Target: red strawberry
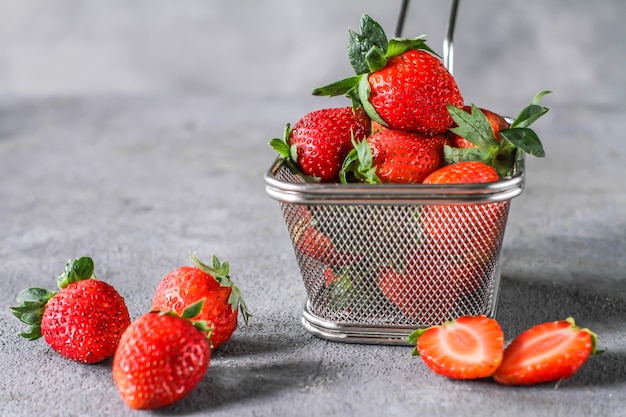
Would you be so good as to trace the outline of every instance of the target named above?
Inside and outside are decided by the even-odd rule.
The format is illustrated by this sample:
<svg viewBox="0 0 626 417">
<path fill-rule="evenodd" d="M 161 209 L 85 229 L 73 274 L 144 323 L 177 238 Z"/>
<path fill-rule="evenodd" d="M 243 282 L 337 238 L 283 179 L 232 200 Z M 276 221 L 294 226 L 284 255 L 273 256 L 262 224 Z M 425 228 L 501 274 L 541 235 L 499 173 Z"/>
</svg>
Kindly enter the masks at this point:
<svg viewBox="0 0 626 417">
<path fill-rule="evenodd" d="M 474 161 L 467 161 L 452 164 L 445 166 L 433 172 L 423 180 L 423 184 L 458 184 L 481 183 L 496 181 L 499 179 L 497 172 L 493 167 L 482 162 Z"/>
<path fill-rule="evenodd" d="M 443 162 L 443 146 L 446 140 L 443 135 L 428 136 L 413 132 L 409 132 L 391 129 L 384 129 L 373 134 L 365 141 L 355 144 L 355 150 L 348 155 L 340 174 L 340 181 L 349 182 L 347 173 L 351 173 L 356 179 L 371 183 L 420 183 L 431 173 L 440 167 Z"/>
<path fill-rule="evenodd" d="M 204 264 L 193 255 L 192 260 L 196 266 L 183 266 L 174 270 L 164 277 L 155 292 L 152 302 L 152 310 L 171 311 L 181 315 L 185 309 L 199 300 L 204 299 L 204 304 L 202 310 L 193 320 L 206 321 L 212 328 L 211 344 L 214 349 L 230 339 L 237 327 L 237 317 L 240 309 L 246 325 L 250 315 L 238 287 L 234 285 L 229 276 L 230 266 L 228 262 L 223 263 L 214 255 L 212 259 L 212 266 Z"/>
<path fill-rule="evenodd" d="M 503 357 L 504 343 L 504 337 L 502 329 L 496 320 L 482 315 L 478 316 L 463 316 L 449 322 L 426 329 L 415 330 L 406 341 L 416 346 L 414 354 L 419 355 L 427 366 L 436 373 L 453 379 L 475 379 L 488 377 L 494 374 L 500 365 Z"/>
<path fill-rule="evenodd" d="M 424 206 L 420 217 L 427 241 L 433 251 L 447 253 L 456 260 L 460 268 L 466 271 L 458 275 L 464 279 L 461 285 L 466 289 L 465 294 L 470 293 L 481 287 L 485 278 L 486 270 L 498 255 L 507 218 L 508 210 L 508 203 L 495 202 L 469 205 L 443 205 L 437 204 Z M 423 184 L 461 184 L 490 182 L 498 180 L 498 176 L 494 168 L 481 162 L 469 161 L 448 165 L 432 173 L 424 180 Z"/>
<path fill-rule="evenodd" d="M 504 117 L 489 110 L 478 108 L 486 117 L 491 126 L 496 140 L 500 143 L 500 131 L 508 128 L 509 124 Z M 451 132 L 451 145 L 460 148 L 476 148 L 477 146 L 463 137 Z M 471 106 L 462 107 L 463 111 L 470 113 L 471 111 Z M 452 127 L 458 127 L 456 124 Z"/>
<path fill-rule="evenodd" d="M 369 101 L 382 120 L 391 128 L 434 134 L 442 133 L 452 126 L 453 121 L 447 110 L 446 105 L 462 105 L 463 99 L 454 79 L 438 58 L 423 50 L 410 50 L 398 56 L 391 57 L 383 68 L 370 74 L 368 78 L 371 90 Z"/>
<path fill-rule="evenodd" d="M 350 30 L 349 59 L 357 75 L 313 90 L 313 94 L 331 96 L 344 94 L 361 104 L 371 119 L 393 129 L 421 132 L 427 134 L 437 134 L 446 132 L 454 123 L 446 108 L 447 105 L 463 106 L 463 99 L 453 77 L 425 43 L 422 37 L 407 39 L 395 38 L 388 40 L 381 26 L 367 15 L 363 15 L 361 22 L 361 35 Z"/>
<path fill-rule="evenodd" d="M 497 382 L 508 385 L 529 385 L 555 381 L 568 378 L 578 371 L 591 355 L 601 353 L 596 347 L 597 336 L 588 329 L 580 329 L 572 318 L 564 320 L 544 323 L 536 325 L 518 335 L 505 349 L 502 362 L 494 377 Z"/>
<path fill-rule="evenodd" d="M 419 262 L 420 254 L 410 254 L 404 266 L 384 266 L 377 269 L 376 274 L 376 282 L 387 299 L 408 317 L 418 321 L 422 325 L 430 325 L 440 323 L 453 317 L 458 301 L 459 286 L 449 277 L 457 274 L 451 270 L 440 271 L 429 265 L 423 265 Z"/>
<path fill-rule="evenodd" d="M 66 270 L 58 277 L 59 293 L 39 288 L 24 289 L 17 297 L 19 306 L 11 307 L 13 314 L 23 322 L 29 325 L 29 331 L 19 334 L 31 341 L 43 336 L 49 346 L 66 358 L 83 363 L 96 363 L 113 356 L 118 345 L 121 335 L 131 322 L 123 297 L 108 283 L 95 279 L 93 260 L 87 256 L 66 264 Z"/>
<path fill-rule="evenodd" d="M 300 119 L 291 129 L 287 126 L 284 138 L 269 141 L 273 148 L 286 158 L 295 161 L 304 174 L 318 178 L 322 181 L 337 181 L 339 172 L 343 161 L 352 148 L 352 137 L 361 140 L 370 133 L 370 120 L 362 108 L 342 107 L 344 108 L 329 108 L 310 112 Z"/>
<path fill-rule="evenodd" d="M 203 378 L 210 363 L 211 351 L 207 335 L 210 331 L 203 322 L 189 320 L 197 315 L 202 308 L 202 300 L 184 310 L 182 316 L 169 312 L 150 312 L 135 320 L 123 334 L 113 361 L 113 380 L 126 404 L 133 409 L 157 409 L 173 404 L 189 394 Z"/>
</svg>

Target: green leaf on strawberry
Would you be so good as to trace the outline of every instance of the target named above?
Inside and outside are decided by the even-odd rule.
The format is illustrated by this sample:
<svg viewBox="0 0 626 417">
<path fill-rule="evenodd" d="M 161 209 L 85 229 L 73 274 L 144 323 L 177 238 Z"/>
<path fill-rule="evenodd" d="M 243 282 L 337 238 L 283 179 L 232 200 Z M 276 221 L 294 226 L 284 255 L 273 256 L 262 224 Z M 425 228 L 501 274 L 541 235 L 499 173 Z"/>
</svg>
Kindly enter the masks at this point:
<svg viewBox="0 0 626 417">
<path fill-rule="evenodd" d="M 94 271 L 94 261 L 89 257 L 81 257 L 72 262 L 68 261 L 64 270 L 57 279 L 59 288 L 63 289 L 72 283 L 88 279 L 95 278 Z"/>
<path fill-rule="evenodd" d="M 217 256 L 213 255 L 212 258 L 212 265 L 210 266 L 200 261 L 195 254 L 191 254 L 190 258 L 197 267 L 214 278 L 222 287 L 231 287 L 231 292 L 228 301 L 233 311 L 238 307 L 247 325 L 251 315 L 247 308 L 240 290 L 232 281 L 230 278 L 230 266 L 228 261 L 221 262 Z"/>
<path fill-rule="evenodd" d="M 450 115 L 458 126 L 448 129 L 452 132 L 474 144 L 476 148 L 456 148 L 445 144 L 444 151 L 444 157 L 447 164 L 465 161 L 481 161 L 494 167 L 501 178 L 511 175 L 516 158 L 518 150 L 537 157 L 545 157 L 545 152 L 543 146 L 538 136 L 529 126 L 540 117 L 547 113 L 549 109 L 538 104 L 539 100 L 550 91 L 541 91 L 535 97 L 530 104 L 523 109 L 507 129 L 499 130 L 500 142 L 496 137 L 487 117 L 476 105 L 472 104 L 470 113 L 459 107 L 447 105 Z"/>
<path fill-rule="evenodd" d="M 375 50 L 379 51 L 383 54 L 387 51 L 388 41 L 385 33 L 381 26 L 368 15 L 364 14 L 361 19 L 359 28 L 361 32 L 360 34 L 349 29 L 348 56 L 351 64 L 356 74 L 365 74 L 370 72 L 370 68 L 366 56 L 370 51 Z"/>
</svg>

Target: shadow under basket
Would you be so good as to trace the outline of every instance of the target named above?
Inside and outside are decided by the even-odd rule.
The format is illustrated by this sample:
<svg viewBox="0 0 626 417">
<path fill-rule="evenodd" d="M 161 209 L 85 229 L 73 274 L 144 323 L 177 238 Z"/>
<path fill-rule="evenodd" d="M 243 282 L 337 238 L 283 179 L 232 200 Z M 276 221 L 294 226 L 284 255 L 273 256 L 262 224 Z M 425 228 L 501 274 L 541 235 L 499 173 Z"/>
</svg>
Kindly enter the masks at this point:
<svg viewBox="0 0 626 417">
<path fill-rule="evenodd" d="M 267 194 L 279 202 L 292 243 L 307 295 L 302 317 L 303 326 L 315 336 L 332 341 L 384 344 L 406 344 L 405 339 L 414 329 L 439 324 L 463 315 L 480 315 L 495 316 L 500 280 L 499 260 L 511 199 L 521 194 L 524 186 L 524 159 L 518 159 L 512 176 L 492 183 L 447 185 L 355 184 L 313 183 L 296 174 L 279 157 L 265 175 Z"/>
</svg>

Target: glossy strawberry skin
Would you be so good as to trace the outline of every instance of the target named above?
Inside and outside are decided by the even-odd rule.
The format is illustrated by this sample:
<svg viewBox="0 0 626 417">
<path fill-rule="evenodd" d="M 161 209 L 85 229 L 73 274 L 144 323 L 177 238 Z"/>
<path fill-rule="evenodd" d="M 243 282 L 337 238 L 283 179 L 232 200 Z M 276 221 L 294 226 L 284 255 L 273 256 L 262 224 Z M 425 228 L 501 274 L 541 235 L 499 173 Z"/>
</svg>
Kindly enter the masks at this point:
<svg viewBox="0 0 626 417">
<path fill-rule="evenodd" d="M 343 161 L 352 148 L 352 136 L 356 140 L 361 140 L 370 134 L 370 120 L 362 108 L 342 107 L 344 108 L 331 108 L 316 110 L 305 115 L 293 125 L 288 140 L 290 146 L 296 146 L 297 162 L 304 174 L 319 178 L 323 181 L 337 181 Z"/>
<path fill-rule="evenodd" d="M 410 50 L 402 54 L 390 58 L 384 68 L 369 75 L 370 93 L 369 101 L 382 119 L 393 129 L 422 132 L 428 134 L 438 134 L 446 132 L 452 125 L 453 121 L 447 110 L 446 105 L 463 106 L 463 100 L 455 80 L 438 58 L 423 50 Z"/>
<path fill-rule="evenodd" d="M 113 356 L 118 345 L 121 336 L 130 323 L 130 317 L 124 300 L 113 286 L 103 281 L 92 279 L 72 283 L 60 291 L 48 301 L 41 319 L 41 333 L 48 345 L 63 356 L 72 360 L 85 363 L 96 363 Z"/>
<path fill-rule="evenodd" d="M 530 385 L 555 381 L 568 378 L 578 371 L 594 351 L 594 335 L 587 330 L 578 328 L 571 320 L 561 320 L 536 325 L 518 335 L 506 348 L 501 366 L 494 375 L 494 379 L 501 384 L 510 385 Z"/>
<path fill-rule="evenodd" d="M 440 167 L 443 162 L 443 146 L 446 138 L 442 135 L 424 135 L 414 132 L 408 132 L 397 130 L 385 129 L 372 134 L 367 140 L 371 149 L 373 161 L 372 165 L 376 167 L 376 173 L 382 183 L 420 183 L 431 173 Z"/>
<path fill-rule="evenodd" d="M 132 323 L 123 335 L 113 361 L 113 379 L 125 403 L 133 409 L 157 409 L 173 404 L 189 394 L 203 378 L 208 368 L 211 356 L 210 345 L 205 333 L 198 330 L 188 321 L 179 317 L 152 312 L 142 316 Z"/>
<path fill-rule="evenodd" d="M 447 253 L 464 272 L 457 275 L 463 280 L 460 284 L 464 289 L 464 294 L 469 294 L 481 288 L 487 277 L 488 270 L 496 260 L 502 243 L 503 232 L 508 215 L 508 203 L 495 202 L 467 205 L 441 205 L 437 204 L 425 206 L 422 211 L 420 217 L 429 247 L 434 251 Z M 454 184 L 483 183 L 499 180 L 495 169 L 481 162 L 472 161 L 448 165 L 430 174 L 422 183 L 431 185 Z"/>
<path fill-rule="evenodd" d="M 460 162 L 443 167 L 431 173 L 423 182 L 425 184 L 459 184 L 482 183 L 497 181 L 499 178 L 497 173 L 494 168 L 482 162 L 474 161 Z"/>
<path fill-rule="evenodd" d="M 480 109 L 485 115 L 491 126 L 497 141 L 500 142 L 500 131 L 508 128 L 509 124 L 504 117 L 496 113 L 486 109 L 480 108 Z M 450 145 L 459 148 L 476 148 L 476 145 L 464 138 L 454 133 L 450 132 Z M 463 110 L 467 112 L 471 112 L 471 106 L 463 106 Z M 454 123 L 453 127 L 457 125 Z"/>
<path fill-rule="evenodd" d="M 231 338 L 238 325 L 238 309 L 233 309 L 228 301 L 232 291 L 230 287 L 221 286 L 211 275 L 194 266 L 182 266 L 165 276 L 155 291 L 152 302 L 152 309 L 160 311 L 172 311 L 180 315 L 190 305 L 200 300 L 206 299 L 200 314 L 192 320 L 206 321 L 213 330 L 210 340 L 214 350 Z"/>
<path fill-rule="evenodd" d="M 463 316 L 451 321 L 425 330 L 417 336 L 416 350 L 426 365 L 436 373 L 454 379 L 474 379 L 490 377 L 494 374 L 502 362 L 504 347 L 504 335 L 500 326 L 494 319 L 481 315 L 479 316 Z"/>
</svg>

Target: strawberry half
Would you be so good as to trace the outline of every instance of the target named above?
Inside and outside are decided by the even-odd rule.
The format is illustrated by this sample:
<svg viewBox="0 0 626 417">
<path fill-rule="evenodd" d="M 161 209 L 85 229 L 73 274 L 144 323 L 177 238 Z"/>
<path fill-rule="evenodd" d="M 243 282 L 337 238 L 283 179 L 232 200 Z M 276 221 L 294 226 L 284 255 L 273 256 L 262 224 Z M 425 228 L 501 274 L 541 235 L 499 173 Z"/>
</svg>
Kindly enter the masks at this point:
<svg viewBox="0 0 626 417">
<path fill-rule="evenodd" d="M 496 320 L 482 315 L 478 316 L 463 316 L 440 325 L 414 331 L 406 340 L 415 346 L 414 355 L 420 356 L 426 365 L 436 373 L 454 379 L 475 379 L 488 377 L 494 374 L 500 365 L 503 357 L 504 343 L 504 336 L 501 328 Z"/>
<path fill-rule="evenodd" d="M 432 134 L 444 133 L 454 123 L 445 106 L 463 106 L 463 100 L 455 80 L 432 50 L 427 46 L 423 36 L 415 38 L 393 38 L 388 40 L 382 27 L 367 15 L 363 15 L 360 24 L 361 34 L 350 31 L 348 55 L 356 76 L 337 81 L 326 86 L 313 89 L 312 95 L 326 96 L 346 95 L 365 109 L 371 119 L 388 128 Z"/>
<path fill-rule="evenodd" d="M 57 279 L 60 291 L 56 292 L 40 288 L 28 288 L 18 293 L 17 302 L 21 304 L 10 308 L 18 319 L 29 325 L 28 332 L 19 333 L 26 339 L 33 340 L 43 337 L 49 346 L 64 357 L 81 363 L 97 363 L 114 355 L 121 336 L 130 323 L 130 316 L 123 297 L 109 284 L 94 277 L 94 263 L 90 257 L 82 257 L 72 262 L 68 262 L 64 271 Z"/>
<path fill-rule="evenodd" d="M 588 329 L 582 329 L 576 325 L 573 317 L 563 320 L 539 324 L 534 326 L 518 335 L 505 349 L 502 363 L 494 375 L 494 379 L 501 384 L 510 385 L 528 385 L 556 381 L 568 378 L 578 371 L 591 355 L 602 353 L 596 349 L 597 336 Z"/>
</svg>

